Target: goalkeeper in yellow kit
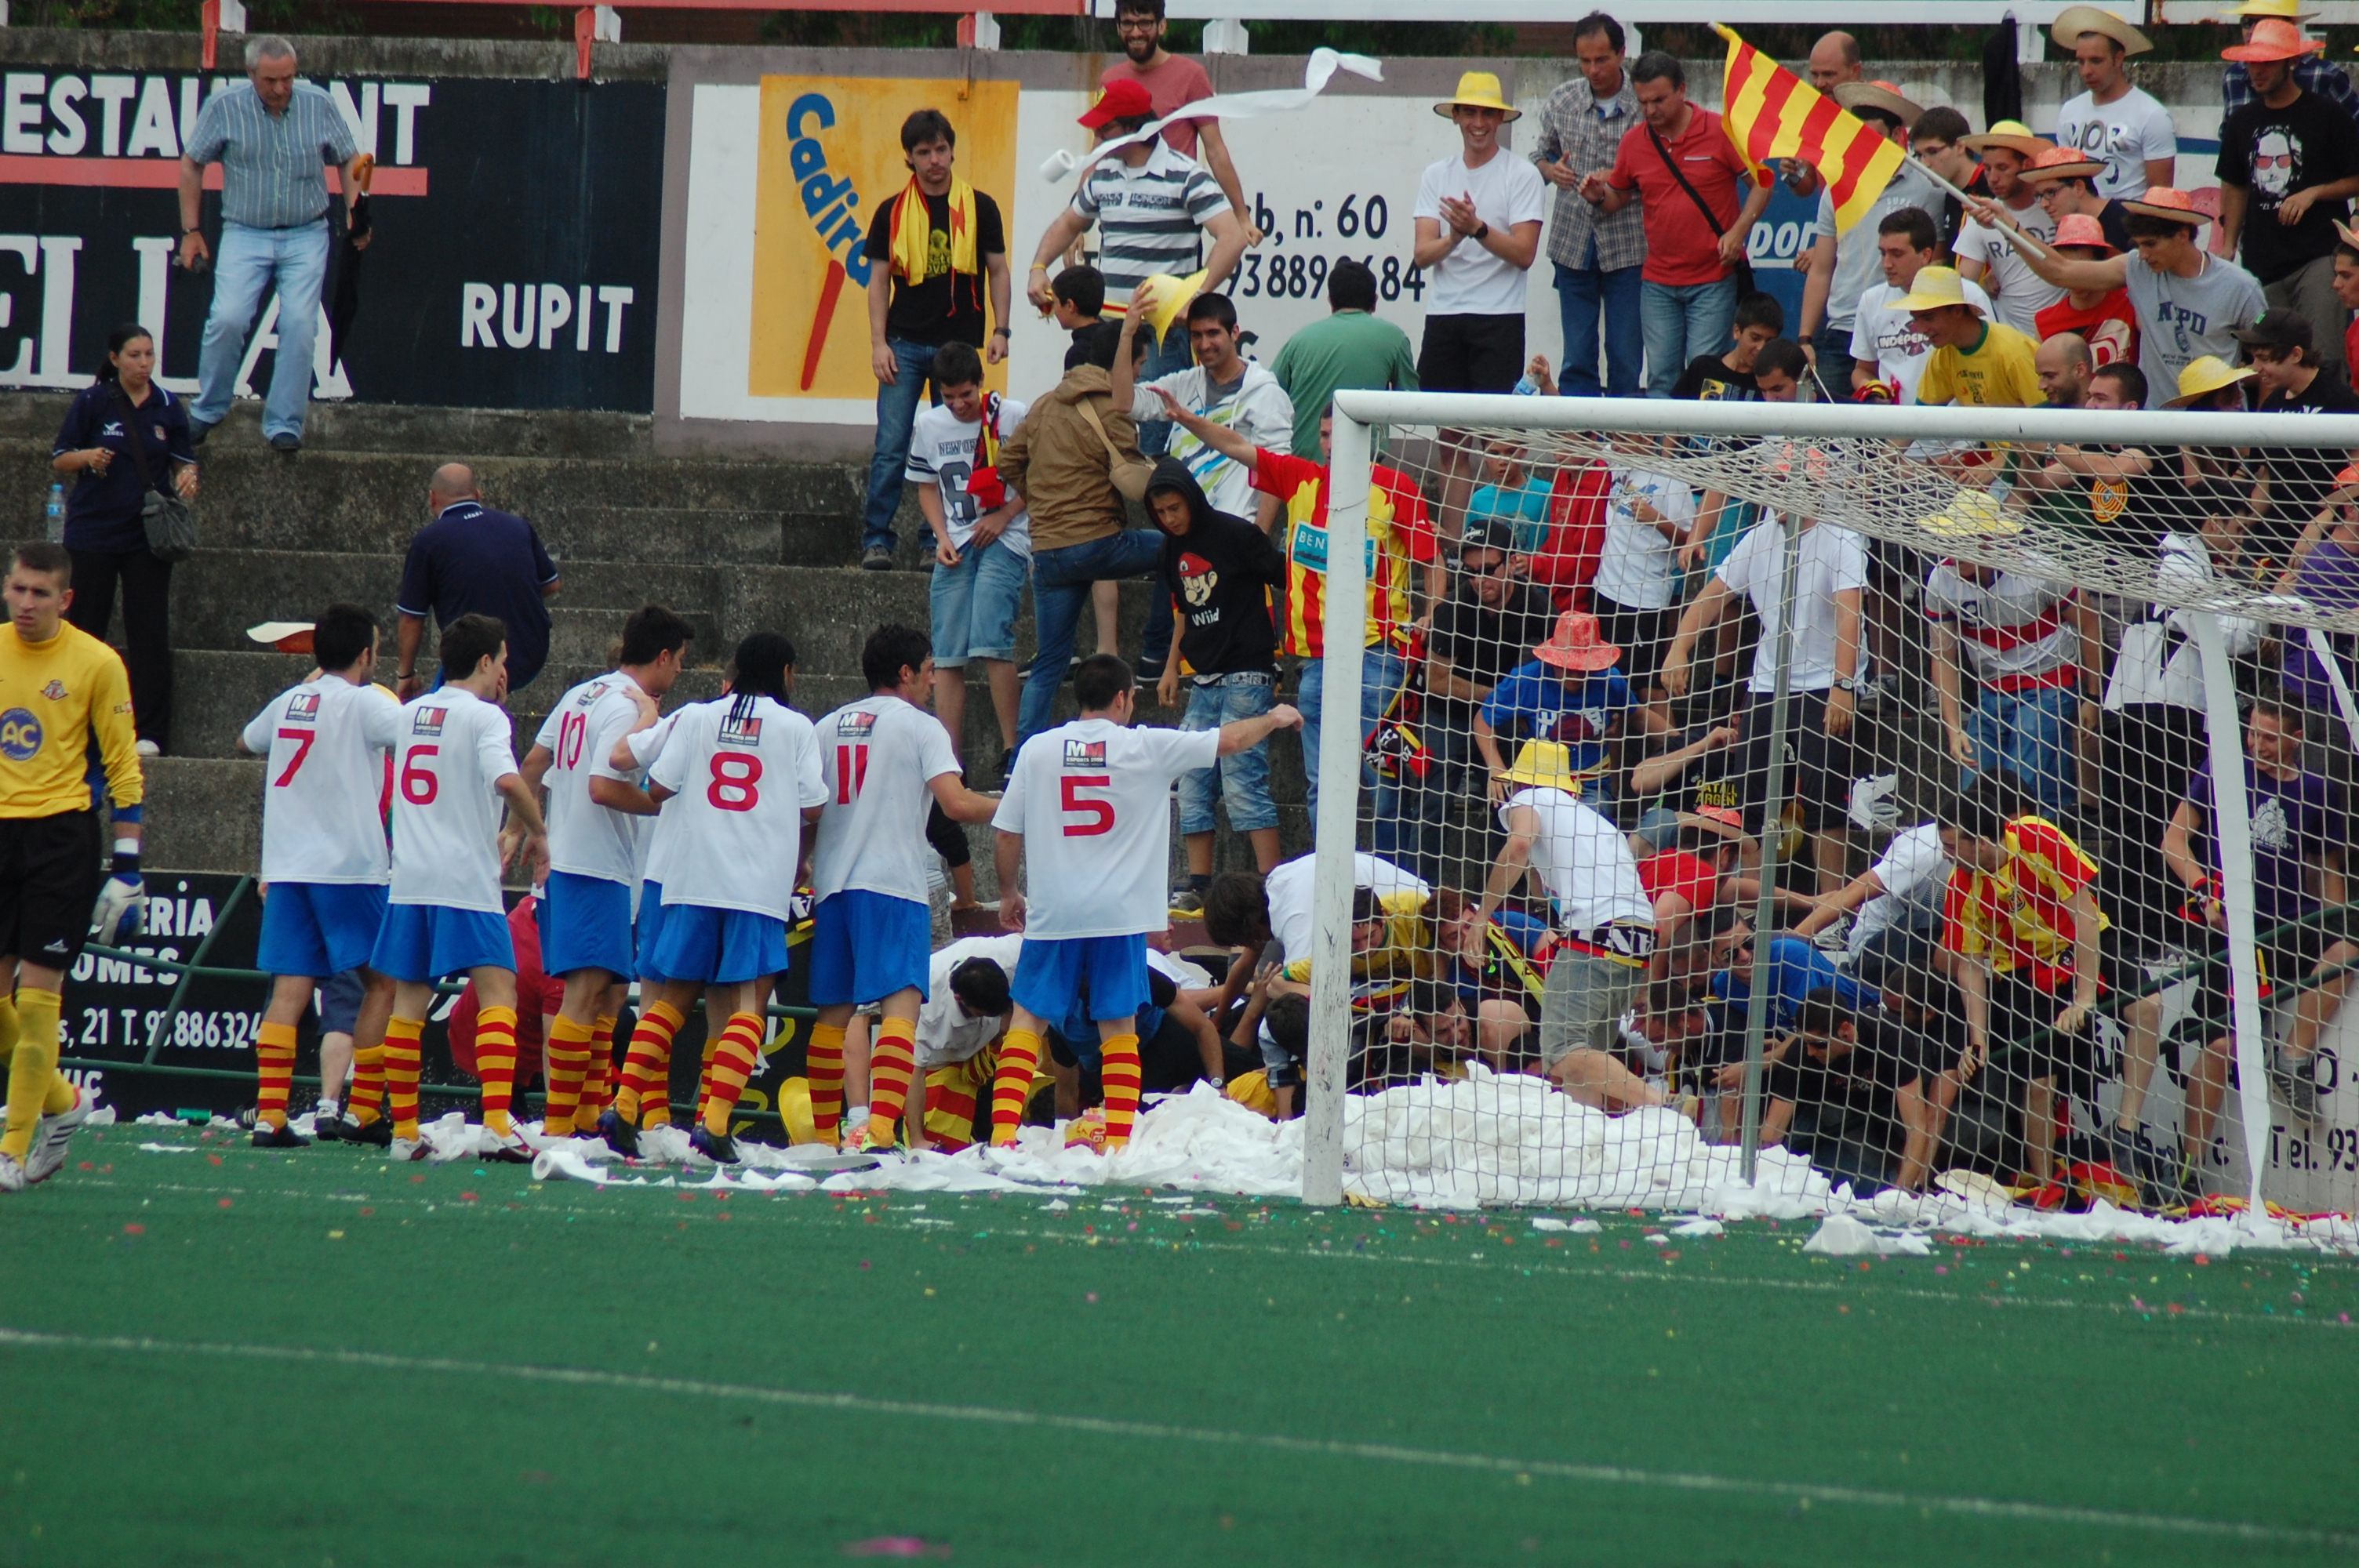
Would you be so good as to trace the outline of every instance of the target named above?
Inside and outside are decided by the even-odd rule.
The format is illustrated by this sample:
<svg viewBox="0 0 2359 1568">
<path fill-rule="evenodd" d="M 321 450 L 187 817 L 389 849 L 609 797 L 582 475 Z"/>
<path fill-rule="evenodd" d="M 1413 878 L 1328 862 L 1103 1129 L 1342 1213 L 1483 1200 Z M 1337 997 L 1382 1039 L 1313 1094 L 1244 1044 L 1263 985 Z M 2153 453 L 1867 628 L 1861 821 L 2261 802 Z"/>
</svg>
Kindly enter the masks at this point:
<svg viewBox="0 0 2359 1568">
<path fill-rule="evenodd" d="M 38 541 L 17 546 L 5 586 L 10 625 L 0 636 L 0 985 L 13 980 L 13 998 L 0 1000 L 0 1055 L 8 1061 L 5 1135 L 0 1137 L 0 1194 L 45 1180 L 62 1166 L 71 1135 L 87 1115 L 87 1098 L 57 1071 L 62 980 L 88 936 L 110 943 L 136 925 L 142 892 L 138 864 L 142 786 L 126 671 L 114 650 L 61 619 L 71 600 L 71 559 L 61 545 Z M 113 874 L 101 881 L 101 824 L 90 766 L 93 749 L 103 764 L 114 822 Z"/>
</svg>

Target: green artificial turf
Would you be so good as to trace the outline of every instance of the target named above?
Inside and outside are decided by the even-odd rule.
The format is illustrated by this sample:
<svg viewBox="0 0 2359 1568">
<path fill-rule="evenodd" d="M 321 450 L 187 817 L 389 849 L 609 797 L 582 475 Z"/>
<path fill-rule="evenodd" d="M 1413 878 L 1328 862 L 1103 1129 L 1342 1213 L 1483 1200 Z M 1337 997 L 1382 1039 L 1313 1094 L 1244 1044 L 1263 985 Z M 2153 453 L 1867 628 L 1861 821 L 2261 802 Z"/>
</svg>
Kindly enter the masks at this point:
<svg viewBox="0 0 2359 1568">
<path fill-rule="evenodd" d="M 911 1553 L 970 1563 L 2131 1563 L 2347 1561 L 2359 1548 L 2351 1412 L 2359 1385 L 2359 1268 L 2282 1252 L 2170 1260 L 2150 1247 L 1943 1244 L 1931 1259 L 1835 1262 L 1799 1252 L 1810 1226 L 1731 1225 L 1725 1237 L 1649 1241 L 1661 1219 L 1607 1216 L 1601 1236 L 1537 1231 L 1520 1212 L 1455 1217 L 1222 1199 L 1101 1191 L 1051 1212 L 1041 1195 L 770 1195 L 537 1183 L 519 1166 L 393 1167 L 345 1147 L 270 1155 L 188 1133 L 124 1127 L 83 1138 L 58 1180 L 0 1202 L 6 1260 L 0 1358 L 14 1438 L 0 1459 L 0 1564 L 772 1564 Z"/>
</svg>

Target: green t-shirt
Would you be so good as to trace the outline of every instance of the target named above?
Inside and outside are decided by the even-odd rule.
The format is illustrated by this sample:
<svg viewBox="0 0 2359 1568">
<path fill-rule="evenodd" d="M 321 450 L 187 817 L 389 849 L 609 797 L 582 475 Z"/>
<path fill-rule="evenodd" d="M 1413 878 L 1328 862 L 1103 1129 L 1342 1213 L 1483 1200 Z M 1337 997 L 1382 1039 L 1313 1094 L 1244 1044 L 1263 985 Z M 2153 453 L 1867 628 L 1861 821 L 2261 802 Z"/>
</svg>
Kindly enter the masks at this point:
<svg viewBox="0 0 2359 1568">
<path fill-rule="evenodd" d="M 1319 425 L 1338 388 L 1419 390 L 1414 355 L 1408 338 L 1398 326 L 1364 310 L 1334 313 L 1296 332 L 1285 343 L 1270 369 L 1295 408 L 1294 454 L 1323 462 L 1328 458 L 1319 440 Z"/>
</svg>

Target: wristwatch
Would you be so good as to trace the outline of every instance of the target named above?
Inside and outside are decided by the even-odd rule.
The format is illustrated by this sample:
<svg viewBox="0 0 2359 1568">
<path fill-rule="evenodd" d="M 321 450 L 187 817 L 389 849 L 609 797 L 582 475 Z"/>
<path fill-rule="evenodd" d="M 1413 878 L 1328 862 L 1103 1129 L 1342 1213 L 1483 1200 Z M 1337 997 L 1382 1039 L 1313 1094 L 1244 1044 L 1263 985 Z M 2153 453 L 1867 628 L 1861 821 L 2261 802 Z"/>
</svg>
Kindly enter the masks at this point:
<svg viewBox="0 0 2359 1568">
<path fill-rule="evenodd" d="M 1486 240 L 1491 232 L 1491 226 L 1484 221 L 1471 236 L 1480 243 Z"/>
<path fill-rule="evenodd" d="M 1858 676 L 1837 676 L 1833 684 L 1834 689 L 1855 694 L 1864 684 Z"/>
</svg>

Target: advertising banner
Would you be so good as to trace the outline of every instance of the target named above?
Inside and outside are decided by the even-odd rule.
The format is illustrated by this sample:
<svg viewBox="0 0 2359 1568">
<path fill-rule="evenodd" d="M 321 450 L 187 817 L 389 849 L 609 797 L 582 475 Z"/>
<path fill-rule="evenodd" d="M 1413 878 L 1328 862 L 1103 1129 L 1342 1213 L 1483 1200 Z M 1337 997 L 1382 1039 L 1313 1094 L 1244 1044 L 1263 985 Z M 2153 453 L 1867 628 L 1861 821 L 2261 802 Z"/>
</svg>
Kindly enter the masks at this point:
<svg viewBox="0 0 2359 1568">
<path fill-rule="evenodd" d="M 340 360 L 332 357 L 324 318 L 338 280 L 332 260 L 313 360 L 316 397 L 465 406 L 649 409 L 652 398 L 665 86 L 653 82 L 354 80 L 321 81 L 361 147 L 378 159 L 372 192 L 376 232 L 356 276 L 360 303 Z M 75 387 L 88 384 L 114 326 L 136 319 L 157 338 L 164 385 L 191 393 L 216 274 L 178 267 L 179 156 L 206 96 L 243 79 L 180 73 L 109 75 L 17 70 L 0 77 L 0 386 Z M 266 389 L 276 357 L 277 300 L 266 298 L 239 366 L 240 395 Z M 218 245 L 221 167 L 207 169 L 205 232 Z M 342 217 L 331 221 L 332 252 L 342 252 Z"/>
</svg>

